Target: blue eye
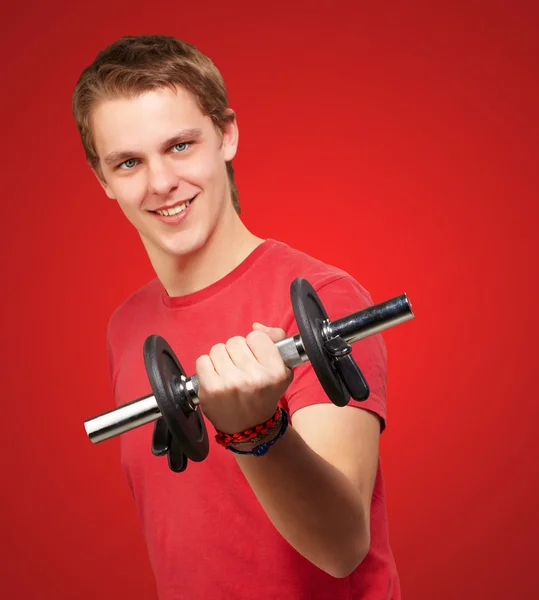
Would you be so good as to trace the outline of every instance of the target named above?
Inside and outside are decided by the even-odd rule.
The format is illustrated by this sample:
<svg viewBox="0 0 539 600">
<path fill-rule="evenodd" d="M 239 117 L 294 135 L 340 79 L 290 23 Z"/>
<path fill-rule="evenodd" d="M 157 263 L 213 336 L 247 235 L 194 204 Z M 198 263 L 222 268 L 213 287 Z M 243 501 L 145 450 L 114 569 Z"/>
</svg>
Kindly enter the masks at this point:
<svg viewBox="0 0 539 600">
<path fill-rule="evenodd" d="M 181 152 L 187 150 L 187 148 L 189 145 L 189 143 L 187 142 L 182 142 L 174 145 L 173 148 L 184 147 L 181 149 L 177 151 Z"/>
<path fill-rule="evenodd" d="M 129 159 L 123 163 L 119 165 L 119 168 L 124 168 L 125 166 L 128 170 L 132 168 L 136 165 L 136 159 Z"/>
<path fill-rule="evenodd" d="M 128 159 L 116 167 L 117 169 L 126 170 L 130 170 L 134 168 L 137 164 L 137 159 Z M 192 142 L 181 142 L 176 144 L 171 148 L 176 152 L 180 153 L 184 152 L 188 149 Z"/>
</svg>

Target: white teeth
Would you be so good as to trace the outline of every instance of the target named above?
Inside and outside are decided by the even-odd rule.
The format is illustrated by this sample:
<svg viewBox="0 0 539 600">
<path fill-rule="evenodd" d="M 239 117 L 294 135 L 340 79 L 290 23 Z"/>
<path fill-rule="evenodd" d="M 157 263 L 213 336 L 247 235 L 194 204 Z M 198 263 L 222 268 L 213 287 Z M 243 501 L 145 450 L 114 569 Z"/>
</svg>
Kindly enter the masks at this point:
<svg viewBox="0 0 539 600">
<path fill-rule="evenodd" d="M 178 205 L 173 207 L 169 209 L 162 210 L 158 210 L 156 211 L 159 215 L 164 216 L 172 216 L 177 214 L 181 212 L 187 208 L 191 202 L 190 200 Z"/>
</svg>

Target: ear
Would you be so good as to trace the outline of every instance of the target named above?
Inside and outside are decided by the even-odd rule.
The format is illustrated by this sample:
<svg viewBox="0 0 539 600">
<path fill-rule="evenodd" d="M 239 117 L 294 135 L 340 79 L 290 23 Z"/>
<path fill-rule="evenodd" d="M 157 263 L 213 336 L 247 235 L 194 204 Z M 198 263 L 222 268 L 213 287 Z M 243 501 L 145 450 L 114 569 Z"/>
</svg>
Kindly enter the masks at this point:
<svg viewBox="0 0 539 600">
<path fill-rule="evenodd" d="M 223 133 L 222 148 L 225 162 L 228 162 L 232 160 L 237 152 L 239 136 L 239 132 L 235 112 L 230 108 L 226 110 L 227 121 L 223 129 Z"/>
<path fill-rule="evenodd" d="M 89 164 L 89 167 L 96 177 L 99 183 L 102 187 L 109 199 L 115 200 L 116 198 L 108 185 L 105 180 L 99 168 L 96 168 Z"/>
</svg>

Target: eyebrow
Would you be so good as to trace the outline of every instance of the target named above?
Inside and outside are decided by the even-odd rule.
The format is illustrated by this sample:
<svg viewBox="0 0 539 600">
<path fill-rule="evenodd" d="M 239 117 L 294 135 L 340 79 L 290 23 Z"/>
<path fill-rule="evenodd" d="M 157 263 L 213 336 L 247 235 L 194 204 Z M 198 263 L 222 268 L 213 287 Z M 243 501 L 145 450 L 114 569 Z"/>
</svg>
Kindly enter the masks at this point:
<svg viewBox="0 0 539 600">
<path fill-rule="evenodd" d="M 197 141 L 202 135 L 202 130 L 197 128 L 184 130 L 165 141 L 162 145 L 162 149 L 166 149 L 177 144 L 189 141 Z M 133 150 L 131 151 L 113 151 L 106 155 L 103 161 L 106 165 L 111 165 L 122 162 L 131 158 L 135 155 L 142 154 L 142 151 Z"/>
</svg>

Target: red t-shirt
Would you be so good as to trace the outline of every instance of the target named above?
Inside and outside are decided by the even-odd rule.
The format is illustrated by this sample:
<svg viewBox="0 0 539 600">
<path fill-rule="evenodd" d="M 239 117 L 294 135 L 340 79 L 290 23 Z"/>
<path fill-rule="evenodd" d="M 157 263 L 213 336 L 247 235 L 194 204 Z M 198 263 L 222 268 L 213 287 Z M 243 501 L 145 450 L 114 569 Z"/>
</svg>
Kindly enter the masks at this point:
<svg viewBox="0 0 539 600">
<path fill-rule="evenodd" d="M 396 600 L 400 598 L 398 577 L 388 538 L 384 485 L 379 465 L 373 496 L 371 514 L 371 548 L 363 563 L 347 578 L 335 579 L 314 566 L 293 549 L 271 524 L 239 469 L 233 454 L 215 443 L 213 426 L 206 420 L 210 442 L 210 453 L 202 463 L 190 462 L 185 472 L 177 475 L 169 470 L 166 457 L 157 458 L 151 454 L 152 423 L 121 435 L 122 466 L 142 524 L 160 600 L 228 600 L 232 598 L 277 598 L 281 600 L 351 600 Z M 181 297 L 169 297 L 158 280 L 154 280 L 128 298 L 113 314 L 108 328 L 108 342 L 112 383 L 117 404 L 123 404 L 152 392 L 144 367 L 142 348 L 147 336 L 155 333 L 163 336 L 174 350 L 187 374 L 192 376 L 196 359 L 216 344 L 237 335 L 247 335 L 255 321 L 284 329 L 289 336 L 298 333 L 290 300 L 290 283 L 297 277 L 305 277 L 319 294 L 330 319 L 337 319 L 372 304 L 369 294 L 345 272 L 325 264 L 280 242 L 267 240 L 257 248 L 231 273 L 203 290 Z M 362 404 L 351 400 L 350 405 L 374 411 L 386 425 L 385 385 L 386 381 L 386 350 L 380 334 L 355 342 L 352 353 L 370 385 L 370 398 Z M 294 380 L 281 402 L 293 419 L 296 410 L 311 404 L 329 402 L 308 362 L 295 369 Z"/>
</svg>

